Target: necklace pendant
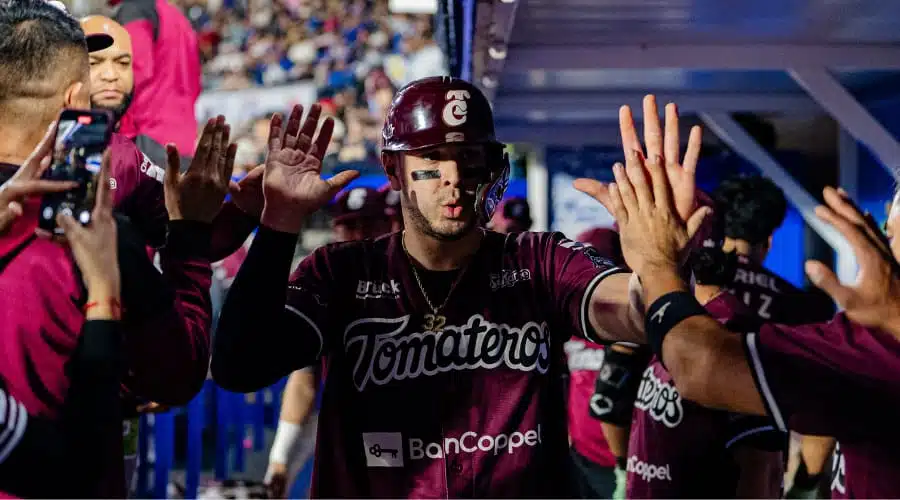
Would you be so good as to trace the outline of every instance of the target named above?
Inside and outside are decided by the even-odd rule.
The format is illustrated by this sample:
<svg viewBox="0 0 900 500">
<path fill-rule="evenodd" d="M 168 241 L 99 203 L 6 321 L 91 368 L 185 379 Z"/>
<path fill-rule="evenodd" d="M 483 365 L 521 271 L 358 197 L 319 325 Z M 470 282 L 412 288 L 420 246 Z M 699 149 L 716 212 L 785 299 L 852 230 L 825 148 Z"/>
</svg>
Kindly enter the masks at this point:
<svg viewBox="0 0 900 500">
<path fill-rule="evenodd" d="M 446 317 L 442 315 L 438 314 L 424 314 L 424 321 L 422 327 L 425 331 L 438 332 L 442 331 L 446 323 Z"/>
</svg>

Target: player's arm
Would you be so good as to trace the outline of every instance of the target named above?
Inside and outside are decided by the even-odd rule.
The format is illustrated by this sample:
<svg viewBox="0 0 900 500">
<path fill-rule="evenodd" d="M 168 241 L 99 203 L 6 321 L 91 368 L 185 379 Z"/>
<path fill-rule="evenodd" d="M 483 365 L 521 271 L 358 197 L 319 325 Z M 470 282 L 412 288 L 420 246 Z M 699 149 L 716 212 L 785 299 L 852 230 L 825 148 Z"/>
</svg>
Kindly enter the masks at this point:
<svg viewBox="0 0 900 500">
<path fill-rule="evenodd" d="M 290 462 L 302 433 L 302 428 L 308 417 L 314 405 L 316 396 L 315 375 L 313 370 L 309 368 L 294 371 L 289 377 L 284 390 L 278 425 L 269 457 L 269 466 L 267 472 L 267 483 L 271 483 L 275 476 L 286 483 L 287 466 Z"/>
<path fill-rule="evenodd" d="M 212 235 L 211 256 L 212 262 L 217 262 L 226 258 L 236 252 L 244 243 L 259 223 L 258 218 L 244 212 L 232 201 L 228 201 L 223 205 L 221 210 L 212 223 Z"/>
<path fill-rule="evenodd" d="M 730 410 L 734 412 L 755 415 L 767 415 L 765 406 L 755 383 L 753 374 L 744 349 L 741 336 L 731 332 L 710 316 L 703 314 L 688 317 L 671 328 L 665 336 L 662 346 L 662 359 L 667 369 L 671 374 L 682 397 L 708 407 Z M 689 292 L 687 285 L 674 271 L 661 269 L 642 282 L 646 303 L 651 306 L 662 296 L 672 292 Z"/>
<path fill-rule="evenodd" d="M 194 221 L 178 220 L 168 222 L 167 244 L 160 250 L 160 263 L 163 273 L 159 273 L 147 259 L 141 236 L 124 224 L 119 223 L 120 245 L 120 267 L 122 271 L 125 339 L 128 367 L 125 385 L 130 391 L 142 398 L 170 406 L 183 405 L 190 401 L 200 389 L 207 375 L 210 352 L 211 306 L 209 291 L 212 277 L 209 255 L 211 232 L 210 224 Z"/>
<path fill-rule="evenodd" d="M 252 392 L 268 386 L 297 369 L 314 364 L 324 348 L 320 325 L 327 311 L 327 299 L 326 288 L 334 285 L 323 261 L 324 249 L 320 249 L 302 261 L 289 284 L 290 269 L 297 241 L 297 234 L 280 232 L 261 225 L 225 299 L 214 343 L 211 369 L 213 377 L 221 387 L 236 392 Z M 254 366 L 253 370 L 243 369 L 246 365 Z"/>
<path fill-rule="evenodd" d="M 632 287 L 632 274 L 625 272 L 617 272 L 606 277 L 598 283 L 590 297 L 590 304 L 588 311 L 590 324 L 598 342 L 607 343 L 618 341 L 623 341 L 644 344 L 646 340 L 643 331 L 643 315 L 630 292 Z"/>
<path fill-rule="evenodd" d="M 119 390 L 123 354 L 121 333 L 117 321 L 106 319 L 90 319 L 83 324 L 78 345 L 67 367 L 71 382 L 59 421 L 30 415 L 24 405 L 6 391 L 5 383 L 0 378 L 0 484 L 0 491 L 25 497 L 56 496 L 61 493 L 60 484 L 64 484 L 67 494 L 91 496 L 90 490 L 103 479 L 103 456 L 109 450 L 109 429 L 121 425 Z M 36 474 L 36 470 L 53 470 L 57 481 L 47 482 L 44 475 Z"/>
</svg>

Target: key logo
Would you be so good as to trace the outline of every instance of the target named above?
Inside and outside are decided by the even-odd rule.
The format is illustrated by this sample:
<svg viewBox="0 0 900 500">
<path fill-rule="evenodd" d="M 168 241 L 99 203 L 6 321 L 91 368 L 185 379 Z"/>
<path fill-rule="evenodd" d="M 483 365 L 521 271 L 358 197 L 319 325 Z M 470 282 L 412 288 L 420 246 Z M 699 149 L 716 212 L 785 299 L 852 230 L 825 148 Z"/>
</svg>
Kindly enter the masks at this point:
<svg viewBox="0 0 900 500">
<path fill-rule="evenodd" d="M 374 432 L 372 433 L 363 433 L 362 437 L 366 459 L 367 467 L 404 467 L 402 441 L 402 437 L 401 433 L 393 432 Z"/>
</svg>

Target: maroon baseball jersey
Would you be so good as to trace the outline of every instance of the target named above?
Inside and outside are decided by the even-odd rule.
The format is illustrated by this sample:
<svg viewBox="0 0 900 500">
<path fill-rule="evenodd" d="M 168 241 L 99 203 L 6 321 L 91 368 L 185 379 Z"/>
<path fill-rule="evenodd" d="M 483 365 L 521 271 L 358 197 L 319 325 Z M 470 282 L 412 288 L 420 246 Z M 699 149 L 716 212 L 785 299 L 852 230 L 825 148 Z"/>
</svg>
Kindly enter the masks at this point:
<svg viewBox="0 0 900 500">
<path fill-rule="evenodd" d="M 767 439 L 775 444 L 783 441 L 783 433 L 777 430 L 771 419 L 710 409 L 687 400 L 682 399 L 669 372 L 665 368 L 658 357 L 654 356 L 644 373 L 634 406 L 626 470 L 628 474 L 626 498 L 734 498 L 740 473 L 738 465 L 731 456 L 734 446 L 755 444 Z M 704 306 L 710 315 L 731 329 L 743 331 L 751 313 L 735 296 L 723 292 Z M 780 493 L 780 483 L 769 485 L 771 498 L 777 498 Z M 781 459 L 774 455 L 775 467 L 780 465 Z"/>
<path fill-rule="evenodd" d="M 596 378 L 605 358 L 605 346 L 580 338 L 574 337 L 563 346 L 566 353 L 569 372 L 568 407 L 568 427 L 572 447 L 580 454 L 595 464 L 604 467 L 615 467 L 616 459 L 610 449 L 603 432 L 601 422 L 592 416 L 590 407 L 597 404 L 594 399 L 601 399 L 595 392 Z"/>
<path fill-rule="evenodd" d="M 733 283 L 728 290 L 735 295 L 762 320 L 787 324 L 798 324 L 825 321 L 835 313 L 833 304 L 827 296 L 801 290 L 776 274 L 745 256 L 738 256 L 738 265 Z"/>
<path fill-rule="evenodd" d="M 745 334 L 744 341 L 749 362 L 759 391 L 770 415 L 781 429 L 790 429 L 803 434 L 834 436 L 840 443 L 838 485 L 832 485 L 838 496 L 850 498 L 900 498 L 900 456 L 897 452 L 900 440 L 897 424 L 900 420 L 900 342 L 889 334 L 852 323 L 842 312 L 826 323 L 791 326 L 765 324 L 755 333 Z"/>
<path fill-rule="evenodd" d="M 343 243 L 320 248 L 300 264 L 290 281 L 286 308 L 318 331 L 329 364 L 320 415 L 313 488 L 316 497 L 440 498 L 457 497 L 571 497 L 562 374 L 565 370 L 564 344 L 574 331 L 584 337 L 592 334 L 587 315 L 591 294 L 603 278 L 621 270 L 594 250 L 555 233 L 522 233 L 506 236 L 488 231 L 469 265 L 461 271 L 431 272 L 412 267 L 398 232 L 373 240 Z M 421 281 L 432 301 L 440 305 L 450 292 L 446 305 L 434 316 L 417 282 Z"/>
</svg>

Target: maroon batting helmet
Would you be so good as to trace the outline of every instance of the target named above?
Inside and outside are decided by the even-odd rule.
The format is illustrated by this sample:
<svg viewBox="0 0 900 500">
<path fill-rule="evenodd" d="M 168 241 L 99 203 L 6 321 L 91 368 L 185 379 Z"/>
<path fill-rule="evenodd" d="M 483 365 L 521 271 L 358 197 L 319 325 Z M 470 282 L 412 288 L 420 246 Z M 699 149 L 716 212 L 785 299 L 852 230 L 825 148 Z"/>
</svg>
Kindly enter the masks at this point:
<svg viewBox="0 0 900 500">
<path fill-rule="evenodd" d="M 479 186 L 476 198 L 476 211 L 484 224 L 488 221 L 502 198 L 508 184 L 509 172 L 509 160 L 503 151 L 504 145 L 496 140 L 491 107 L 487 99 L 479 89 L 465 80 L 448 77 L 429 77 L 412 82 L 398 91 L 393 100 L 383 127 L 382 160 L 387 173 L 392 176 L 395 163 L 389 154 L 397 152 L 412 152 L 448 144 L 474 144 L 486 146 L 487 152 L 487 161 L 484 179 Z"/>
</svg>

